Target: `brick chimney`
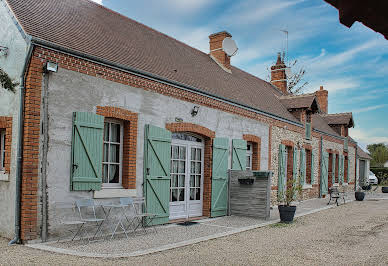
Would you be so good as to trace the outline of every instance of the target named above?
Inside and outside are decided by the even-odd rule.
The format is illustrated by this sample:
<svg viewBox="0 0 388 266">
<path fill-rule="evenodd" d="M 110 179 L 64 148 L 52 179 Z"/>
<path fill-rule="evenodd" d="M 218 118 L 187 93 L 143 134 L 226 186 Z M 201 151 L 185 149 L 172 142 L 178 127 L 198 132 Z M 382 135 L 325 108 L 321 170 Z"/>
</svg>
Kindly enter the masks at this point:
<svg viewBox="0 0 388 266">
<path fill-rule="evenodd" d="M 222 32 L 215 33 L 210 35 L 209 37 L 210 53 L 210 57 L 226 71 L 231 73 L 230 57 L 223 51 L 222 44 L 224 39 L 228 37 L 232 37 L 232 35 L 226 31 L 222 31 Z"/>
<path fill-rule="evenodd" d="M 287 89 L 287 82 L 286 71 L 285 73 L 286 66 L 281 58 L 281 54 L 279 52 L 278 55 L 277 61 L 275 65 L 271 67 L 271 84 L 272 84 L 278 88 L 285 94 L 289 94 L 288 90 Z"/>
<path fill-rule="evenodd" d="M 326 90 L 324 90 L 323 86 L 320 86 L 320 90 L 316 91 L 315 94 L 317 98 L 318 102 L 319 105 L 322 112 L 326 114 L 328 113 L 328 91 Z"/>
</svg>

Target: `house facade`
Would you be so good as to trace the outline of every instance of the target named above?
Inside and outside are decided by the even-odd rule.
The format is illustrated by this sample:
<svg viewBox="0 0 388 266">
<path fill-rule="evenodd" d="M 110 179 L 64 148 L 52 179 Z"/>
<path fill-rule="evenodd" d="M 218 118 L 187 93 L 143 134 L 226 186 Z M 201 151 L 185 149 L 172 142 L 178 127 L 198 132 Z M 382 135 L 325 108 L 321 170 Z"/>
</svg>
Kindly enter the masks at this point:
<svg viewBox="0 0 388 266">
<path fill-rule="evenodd" d="M 324 197 L 333 183 L 353 191 L 356 175 L 356 143 L 348 135 L 348 128 L 354 126 L 351 113 L 328 114 L 328 92 L 322 88 L 311 94 L 296 95 L 288 94 L 284 63 L 280 56 L 271 70 L 271 83 L 264 81 L 231 65 L 231 58 L 222 49 L 223 39 L 233 37 L 227 31 L 209 35 L 209 54 L 204 53 L 139 23 L 87 0 L 37 1 L 0 0 L 0 17 L 7 27 L 0 30 L 0 45 L 8 48 L 8 54 L 0 57 L 0 67 L 21 83 L 16 93 L 0 91 L 7 104 L 0 109 L 0 128 L 4 141 L 3 150 L 5 160 L 0 172 L 0 211 L 4 214 L 0 219 L 0 233 L 10 238 L 15 234 L 18 240 L 26 241 L 39 239 L 46 241 L 63 230 L 60 225 L 62 217 L 57 213 L 60 204 L 73 204 L 76 199 L 93 198 L 101 201 L 130 196 L 145 197 L 148 211 L 158 214 L 155 224 L 163 224 L 175 219 L 207 216 L 212 217 L 227 215 L 228 170 L 272 170 L 271 202 L 277 204 L 277 194 L 285 192 L 287 179 L 297 178 L 301 180 L 304 198 Z"/>
</svg>

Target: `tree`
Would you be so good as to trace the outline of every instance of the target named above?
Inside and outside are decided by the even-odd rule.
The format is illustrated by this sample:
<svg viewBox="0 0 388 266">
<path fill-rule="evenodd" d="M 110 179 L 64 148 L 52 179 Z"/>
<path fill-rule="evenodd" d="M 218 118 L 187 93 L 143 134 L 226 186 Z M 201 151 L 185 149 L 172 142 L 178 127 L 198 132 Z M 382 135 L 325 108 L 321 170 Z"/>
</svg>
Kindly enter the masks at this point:
<svg viewBox="0 0 388 266">
<path fill-rule="evenodd" d="M 371 144 L 367 146 L 367 149 L 371 155 L 372 159 L 371 162 L 371 166 L 374 167 L 381 167 L 385 164 L 384 163 L 388 161 L 388 146 L 383 143 L 379 143 L 377 144 Z"/>
<path fill-rule="evenodd" d="M 0 68 L 0 85 L 5 89 L 9 91 L 15 92 L 16 88 L 19 84 L 20 83 L 14 82 L 12 80 L 4 70 Z"/>
</svg>

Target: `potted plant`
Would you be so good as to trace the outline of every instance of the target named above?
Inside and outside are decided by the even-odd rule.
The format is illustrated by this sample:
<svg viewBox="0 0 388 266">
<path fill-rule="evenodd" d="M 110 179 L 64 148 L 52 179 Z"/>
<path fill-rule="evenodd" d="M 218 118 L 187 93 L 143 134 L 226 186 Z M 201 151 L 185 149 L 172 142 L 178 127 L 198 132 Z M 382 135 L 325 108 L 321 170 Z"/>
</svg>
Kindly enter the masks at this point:
<svg viewBox="0 0 388 266">
<path fill-rule="evenodd" d="M 278 193 L 278 208 L 281 222 L 289 223 L 293 221 L 296 210 L 296 206 L 295 205 L 291 205 L 294 200 L 296 200 L 296 196 L 299 196 L 300 199 L 302 195 L 302 186 L 300 182 L 300 178 L 298 178 L 298 183 L 296 180 L 292 179 L 287 180 L 286 189 L 287 190 L 282 193 Z"/>
<path fill-rule="evenodd" d="M 359 186 L 355 192 L 355 199 L 358 201 L 363 201 L 365 196 L 365 192 L 361 190 L 361 186 L 360 188 Z"/>
</svg>

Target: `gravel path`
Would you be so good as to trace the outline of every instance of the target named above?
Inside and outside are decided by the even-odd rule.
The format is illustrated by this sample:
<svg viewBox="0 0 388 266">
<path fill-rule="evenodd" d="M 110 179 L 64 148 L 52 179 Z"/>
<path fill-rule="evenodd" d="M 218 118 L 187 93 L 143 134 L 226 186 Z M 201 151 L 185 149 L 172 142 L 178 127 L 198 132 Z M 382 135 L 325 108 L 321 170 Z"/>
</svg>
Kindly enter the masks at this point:
<svg viewBox="0 0 388 266">
<path fill-rule="evenodd" d="M 108 259 L 110 260 L 77 257 L 50 253 L 19 246 L 8 247 L 6 239 L 0 239 L 0 264 L 53 265 L 84 265 L 93 263 L 93 265 L 126 265 L 130 264 L 161 265 L 215 265 L 232 264 L 255 265 L 259 264 L 282 265 L 321 265 L 325 264 L 348 265 L 388 265 L 388 200 L 368 200 L 361 202 L 354 202 L 299 218 L 292 225 L 273 225 L 214 240 L 140 257 L 121 259 Z"/>
</svg>

